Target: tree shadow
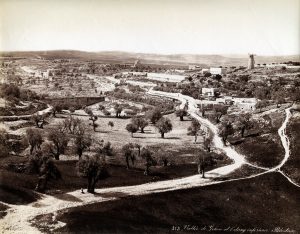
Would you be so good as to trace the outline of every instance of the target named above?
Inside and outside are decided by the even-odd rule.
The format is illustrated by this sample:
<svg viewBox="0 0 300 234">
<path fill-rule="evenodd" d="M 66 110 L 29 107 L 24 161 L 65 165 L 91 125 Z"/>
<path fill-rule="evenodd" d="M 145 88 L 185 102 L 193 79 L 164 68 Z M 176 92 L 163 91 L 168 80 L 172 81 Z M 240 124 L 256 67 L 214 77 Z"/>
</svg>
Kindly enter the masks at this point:
<svg viewBox="0 0 300 234">
<path fill-rule="evenodd" d="M 113 131 L 105 131 L 97 130 L 94 132 L 101 133 L 108 133 Z"/>
<path fill-rule="evenodd" d="M 105 198 L 120 198 L 128 196 L 128 194 L 127 193 L 119 192 L 106 192 L 102 193 L 96 192 L 95 191 L 94 196 L 99 196 Z"/>
<path fill-rule="evenodd" d="M 160 139 L 176 139 L 177 140 L 182 138 L 179 137 L 165 137 Z"/>
<path fill-rule="evenodd" d="M 52 195 L 55 197 L 61 200 L 75 202 L 82 202 L 82 200 L 72 195 L 68 194 L 55 194 L 57 195 Z"/>
</svg>

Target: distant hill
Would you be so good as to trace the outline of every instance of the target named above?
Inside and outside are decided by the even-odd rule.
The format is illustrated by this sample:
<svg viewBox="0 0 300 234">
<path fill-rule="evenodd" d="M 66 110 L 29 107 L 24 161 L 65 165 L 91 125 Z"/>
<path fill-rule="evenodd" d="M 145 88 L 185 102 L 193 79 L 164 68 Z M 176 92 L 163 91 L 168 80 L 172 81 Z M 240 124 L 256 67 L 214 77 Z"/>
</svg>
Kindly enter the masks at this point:
<svg viewBox="0 0 300 234">
<path fill-rule="evenodd" d="M 141 53 L 134 53 L 118 51 L 89 52 L 72 50 L 56 50 L 52 51 L 31 51 L 9 52 L 0 52 L 1 57 L 27 58 L 46 59 L 69 59 L 92 60 L 101 62 L 120 63 L 134 63 L 138 59 L 145 64 L 157 64 L 180 65 L 196 64 L 200 65 L 223 66 L 232 66 L 247 65 L 248 57 L 247 55 L 208 55 L 186 54 L 173 54 L 169 55 Z M 295 55 L 291 56 L 256 56 L 255 59 L 256 63 L 266 63 L 292 61 L 300 61 L 300 55 Z"/>
</svg>

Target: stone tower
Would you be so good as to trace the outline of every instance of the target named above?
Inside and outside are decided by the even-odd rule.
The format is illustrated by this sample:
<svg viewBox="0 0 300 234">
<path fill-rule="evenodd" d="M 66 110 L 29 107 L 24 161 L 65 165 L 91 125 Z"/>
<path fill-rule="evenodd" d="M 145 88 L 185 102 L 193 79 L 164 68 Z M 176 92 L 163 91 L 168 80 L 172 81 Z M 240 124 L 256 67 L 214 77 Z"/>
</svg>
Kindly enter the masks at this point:
<svg viewBox="0 0 300 234">
<path fill-rule="evenodd" d="M 248 69 L 253 69 L 255 65 L 255 61 L 254 58 L 255 54 L 248 54 L 249 56 L 248 65 Z"/>
</svg>

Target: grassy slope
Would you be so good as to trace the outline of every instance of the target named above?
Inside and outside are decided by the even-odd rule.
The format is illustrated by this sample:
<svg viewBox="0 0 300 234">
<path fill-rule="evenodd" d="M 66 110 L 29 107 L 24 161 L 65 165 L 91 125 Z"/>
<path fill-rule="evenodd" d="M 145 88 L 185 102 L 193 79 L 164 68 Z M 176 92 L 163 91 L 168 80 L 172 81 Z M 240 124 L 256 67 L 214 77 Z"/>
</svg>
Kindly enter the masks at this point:
<svg viewBox="0 0 300 234">
<path fill-rule="evenodd" d="M 113 165 L 109 165 L 108 170 L 111 176 L 108 179 L 98 182 L 97 187 L 109 187 L 118 186 L 139 184 L 148 182 L 153 181 L 169 179 L 187 176 L 192 175 L 197 173 L 197 165 L 176 165 L 172 166 L 155 168 L 151 169 L 151 175 L 147 176 L 143 175 L 143 169 L 132 169 L 128 170 L 123 166 Z M 87 182 L 85 178 L 81 178 L 77 176 L 76 169 L 76 161 L 59 161 L 61 162 L 56 162 L 56 164 L 62 173 L 62 180 L 55 181 L 51 181 L 48 185 L 51 190 L 72 191 L 76 189 L 85 188 Z M 5 169 L 0 169 L 0 185 L 15 188 L 34 189 L 38 179 L 38 175 L 30 175 L 19 173 L 12 172 Z"/>
<path fill-rule="evenodd" d="M 284 156 L 284 150 L 280 138 L 278 134 L 278 130 L 282 124 L 284 117 L 283 112 L 279 112 L 277 113 L 273 113 L 268 116 L 264 117 L 266 121 L 270 121 L 270 125 L 264 130 L 268 133 L 255 137 L 246 137 L 244 141 L 240 144 L 236 146 L 237 150 L 246 156 L 248 161 L 259 166 L 268 167 L 274 167 L 280 163 Z"/>
<path fill-rule="evenodd" d="M 291 153 L 290 157 L 282 169 L 292 180 L 299 184 L 300 184 L 300 115 L 297 116 L 299 117 L 295 117 L 291 119 L 290 124 L 289 124 L 287 129 L 287 133 L 289 137 L 291 146 Z"/>
<path fill-rule="evenodd" d="M 250 228 L 264 228 L 270 230 L 276 227 L 289 228 L 300 231 L 299 216 L 300 210 L 298 205 L 300 201 L 300 190 L 289 183 L 279 173 L 271 173 L 256 178 L 245 180 L 226 183 L 199 188 L 169 192 L 138 197 L 130 197 L 115 201 L 90 205 L 71 209 L 58 217 L 59 220 L 68 223 L 65 227 L 60 229 L 59 232 L 82 233 L 148 233 L 152 232 L 157 233 L 165 233 L 171 230 L 172 225 L 178 225 L 182 228 L 186 224 L 196 225 L 200 228 L 205 226 L 214 225 L 221 228 L 231 227 Z"/>
</svg>

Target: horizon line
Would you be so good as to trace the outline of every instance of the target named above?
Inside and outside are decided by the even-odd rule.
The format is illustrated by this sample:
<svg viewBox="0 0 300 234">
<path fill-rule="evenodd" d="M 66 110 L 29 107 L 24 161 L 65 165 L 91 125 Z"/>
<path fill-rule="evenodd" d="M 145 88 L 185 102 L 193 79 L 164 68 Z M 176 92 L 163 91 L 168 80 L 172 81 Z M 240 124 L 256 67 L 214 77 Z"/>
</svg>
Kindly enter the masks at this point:
<svg viewBox="0 0 300 234">
<path fill-rule="evenodd" d="M 202 53 L 204 54 L 198 53 L 181 52 L 179 53 L 168 53 L 148 52 L 139 52 L 133 51 L 113 50 L 102 50 L 92 51 L 88 50 L 72 49 L 51 49 L 49 50 L 0 50 L 0 53 L 29 52 L 42 52 L 69 51 L 79 52 L 92 53 L 116 52 L 126 53 L 137 54 L 142 54 L 163 55 L 167 56 L 174 55 L 204 55 L 211 56 L 215 55 L 220 56 L 224 55 L 231 56 L 246 56 L 252 52 L 239 54 L 237 53 Z M 276 57 L 295 56 L 299 56 L 300 59 L 300 53 L 298 54 L 283 54 L 279 55 L 267 54 L 255 55 L 258 57 Z"/>
</svg>

